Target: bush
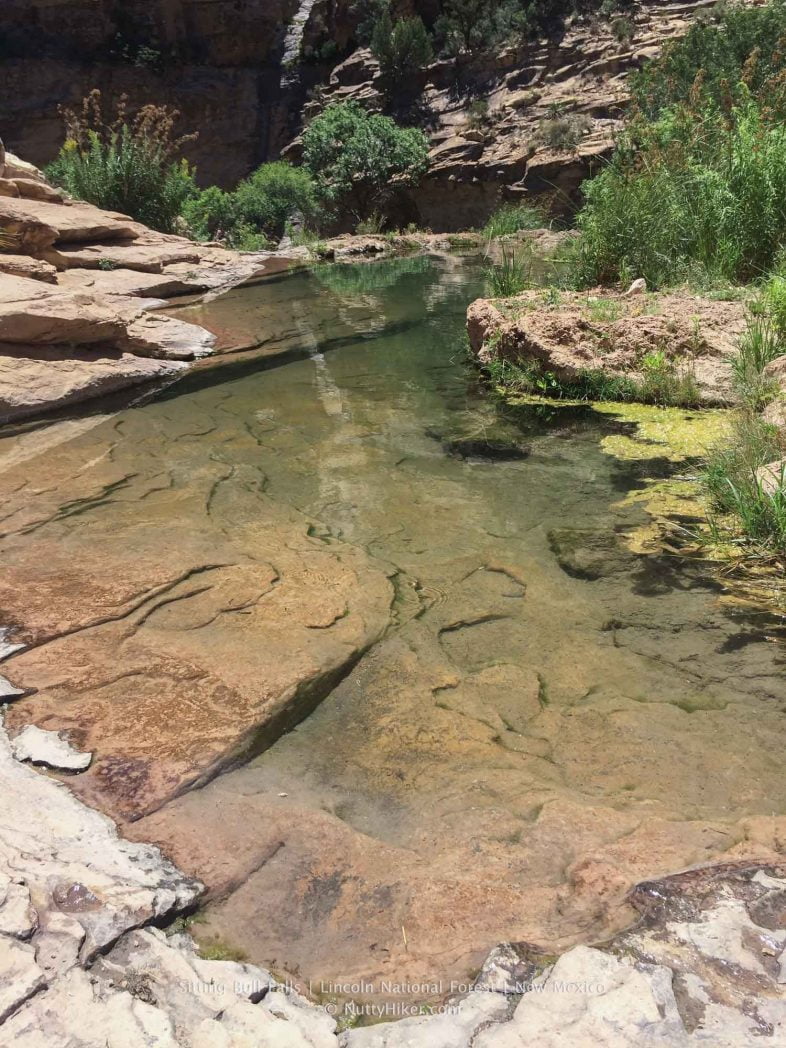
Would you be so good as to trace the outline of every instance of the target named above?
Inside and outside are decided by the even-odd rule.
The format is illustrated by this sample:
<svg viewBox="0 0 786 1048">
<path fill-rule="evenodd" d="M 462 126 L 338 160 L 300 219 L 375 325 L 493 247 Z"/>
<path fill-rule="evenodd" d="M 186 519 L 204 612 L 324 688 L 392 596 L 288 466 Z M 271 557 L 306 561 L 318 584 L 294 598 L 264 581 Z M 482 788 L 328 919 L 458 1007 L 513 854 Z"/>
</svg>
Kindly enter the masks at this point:
<svg viewBox="0 0 786 1048">
<path fill-rule="evenodd" d="M 308 172 L 282 161 L 277 161 L 260 167 L 230 194 L 212 186 L 185 203 L 183 216 L 193 236 L 199 239 L 220 239 L 232 247 L 244 250 L 258 250 L 281 238 L 289 221 L 298 214 L 306 224 L 313 222 L 318 210 L 316 188 Z"/>
<path fill-rule="evenodd" d="M 355 102 L 345 102 L 329 106 L 312 121 L 303 133 L 303 160 L 305 168 L 312 174 L 323 199 L 330 204 L 340 203 L 360 221 L 376 210 L 381 210 L 396 186 L 404 187 L 416 184 L 428 168 L 428 142 L 423 132 L 414 128 L 402 128 L 389 117 L 369 113 Z"/>
<path fill-rule="evenodd" d="M 133 119 L 128 116 L 125 96 L 119 100 L 112 122 L 105 122 L 100 91 L 94 90 L 84 99 L 80 112 L 61 110 L 66 126 L 66 141 L 55 161 L 47 169 L 47 177 L 73 196 L 109 210 L 122 212 L 147 225 L 164 232 L 171 232 L 184 204 L 196 191 L 192 170 L 185 160 L 176 159 L 183 146 L 197 136 L 193 135 L 176 138 L 173 131 L 179 113 L 169 108 L 150 105 L 143 107 Z"/>
<path fill-rule="evenodd" d="M 783 556 L 786 551 L 786 488 L 783 470 L 771 477 L 772 483 L 766 484 L 759 471 L 761 467 L 781 459 L 784 453 L 776 428 L 766 423 L 756 415 L 744 410 L 739 415 L 730 438 L 710 454 L 703 476 L 705 488 L 713 511 L 733 518 L 742 538 L 753 551 Z M 719 529 L 716 523 L 715 532 L 728 532 L 728 528 Z"/>
<path fill-rule="evenodd" d="M 418 17 L 398 20 L 393 24 L 389 12 L 385 12 L 376 25 L 371 41 L 371 48 L 378 60 L 382 74 L 392 86 L 399 89 L 407 83 L 433 59 L 433 51 L 429 35 L 422 20 Z"/>
<path fill-rule="evenodd" d="M 766 273 L 773 266 L 786 233 L 786 126 L 770 111 L 750 100 L 724 114 L 712 109 L 682 109 L 664 114 L 654 125 L 636 125 L 606 170 L 585 186 L 585 204 L 578 221 L 581 237 L 578 250 L 580 280 L 589 285 L 643 276 L 652 287 L 672 284 L 699 270 L 716 280 L 746 281 Z"/>
<path fill-rule="evenodd" d="M 558 116 L 542 121 L 539 130 L 539 138 L 542 144 L 554 150 L 562 152 L 575 152 L 581 140 L 591 128 L 592 122 L 587 116 L 578 114 Z"/>
<path fill-rule="evenodd" d="M 711 14 L 695 21 L 685 36 L 666 44 L 661 55 L 630 80 L 634 101 L 647 117 L 656 119 L 663 111 L 681 105 L 691 94 L 696 106 L 728 107 L 752 96 L 783 109 L 783 91 L 778 89 L 783 65 L 783 47 L 786 34 L 786 4 L 781 0 L 772 0 L 767 5 L 757 7 L 738 4 L 719 4 Z"/>
</svg>

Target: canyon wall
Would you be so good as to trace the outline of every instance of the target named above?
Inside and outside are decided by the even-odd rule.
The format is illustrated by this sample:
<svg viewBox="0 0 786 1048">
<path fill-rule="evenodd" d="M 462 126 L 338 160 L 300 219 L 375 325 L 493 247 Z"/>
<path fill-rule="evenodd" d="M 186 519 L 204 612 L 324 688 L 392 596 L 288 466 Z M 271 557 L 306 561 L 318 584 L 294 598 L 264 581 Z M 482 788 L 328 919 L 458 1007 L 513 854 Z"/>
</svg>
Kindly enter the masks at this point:
<svg viewBox="0 0 786 1048">
<path fill-rule="evenodd" d="M 181 131 L 200 133 L 187 150 L 201 184 L 232 186 L 260 163 L 283 154 L 297 160 L 299 134 L 306 120 L 327 103 L 351 98 L 427 129 L 432 146 L 430 174 L 393 217 L 401 226 L 411 222 L 441 232 L 480 226 L 503 200 L 545 195 L 553 212 L 571 213 L 579 198 L 579 186 L 609 156 L 628 102 L 627 76 L 671 37 L 685 32 L 695 14 L 712 6 L 715 0 L 689 0 L 681 5 L 650 1 L 626 8 L 623 33 L 616 18 L 599 17 L 570 24 L 559 39 L 541 40 L 487 54 L 436 61 L 424 72 L 408 105 L 388 96 L 371 52 L 355 48 L 356 5 L 348 0 L 75 0 L 5 0 L 0 72 L 5 88 L 0 101 L 0 134 L 12 150 L 40 165 L 52 160 L 64 136 L 58 105 L 76 105 L 91 88 L 99 86 L 108 100 L 126 94 L 132 107 L 153 101 L 173 105 L 182 112 Z M 400 0 L 395 9 L 403 15 L 418 11 L 430 22 L 436 13 L 435 0 Z"/>
</svg>

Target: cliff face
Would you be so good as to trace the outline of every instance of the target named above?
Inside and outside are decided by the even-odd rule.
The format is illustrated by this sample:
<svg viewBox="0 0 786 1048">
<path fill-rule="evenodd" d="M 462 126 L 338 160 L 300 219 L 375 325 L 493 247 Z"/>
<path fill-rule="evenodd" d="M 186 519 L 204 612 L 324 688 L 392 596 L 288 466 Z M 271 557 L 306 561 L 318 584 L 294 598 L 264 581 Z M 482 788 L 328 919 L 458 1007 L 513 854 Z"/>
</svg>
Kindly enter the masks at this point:
<svg viewBox="0 0 786 1048">
<path fill-rule="evenodd" d="M 0 72 L 5 89 L 0 98 L 0 133 L 11 148 L 41 165 L 52 159 L 63 139 L 58 105 L 76 105 L 91 88 L 100 87 L 108 99 L 127 94 L 132 107 L 152 101 L 173 105 L 182 112 L 182 131 L 200 133 L 188 152 L 202 184 L 233 185 L 257 165 L 282 153 L 297 157 L 297 137 L 306 119 L 328 102 L 354 97 L 374 109 L 388 108 L 376 62 L 367 50 L 354 50 L 356 7 L 346 0 L 5 0 Z M 399 119 L 426 127 L 432 142 L 430 175 L 395 217 L 403 224 L 414 221 L 438 232 L 480 225 L 503 200 L 545 194 L 554 210 L 571 211 L 580 185 L 610 153 L 627 104 L 626 74 L 656 53 L 665 39 L 685 32 L 695 13 L 712 5 L 714 0 L 691 0 L 679 5 L 650 0 L 627 9 L 624 33 L 613 33 L 609 18 L 575 23 L 559 40 L 534 42 L 494 54 L 439 61 L 423 72 L 416 102 L 393 110 Z M 434 0 L 403 0 L 396 6 L 403 15 L 417 11 L 430 21 L 436 12 Z"/>
<path fill-rule="evenodd" d="M 280 89 L 280 60 L 287 26 L 299 8 L 296 0 L 12 0 L 5 0 L 3 7 L 3 39 L 0 43 L 0 76 L 5 87 L 0 100 L 0 133 L 10 147 L 40 165 L 52 159 L 63 139 L 58 105 L 76 105 L 91 88 L 99 86 L 109 99 L 127 93 L 132 106 L 154 101 L 174 105 L 182 112 L 182 128 L 201 132 L 190 152 L 203 183 L 232 184 L 276 150 L 275 135 L 285 133 L 274 112 Z"/>
</svg>

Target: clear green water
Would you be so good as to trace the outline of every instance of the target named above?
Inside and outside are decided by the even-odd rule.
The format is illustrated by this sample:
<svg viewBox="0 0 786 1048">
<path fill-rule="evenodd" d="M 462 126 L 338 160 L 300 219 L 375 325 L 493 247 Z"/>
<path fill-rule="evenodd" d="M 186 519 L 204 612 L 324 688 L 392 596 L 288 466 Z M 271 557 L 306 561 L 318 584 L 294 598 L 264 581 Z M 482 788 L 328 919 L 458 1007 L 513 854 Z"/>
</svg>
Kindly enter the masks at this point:
<svg viewBox="0 0 786 1048">
<path fill-rule="evenodd" d="M 127 410 L 79 437 L 84 462 L 104 456 L 155 492 L 155 506 L 193 533 L 204 525 L 205 505 L 186 496 L 205 462 L 231 467 L 209 511 L 212 525 L 236 526 L 233 505 L 247 504 L 249 468 L 268 497 L 299 508 L 326 545 L 338 539 L 363 548 L 390 571 L 397 593 L 387 634 L 308 719 L 249 764 L 171 806 L 173 822 L 189 820 L 231 860 L 254 844 L 273 859 L 248 863 L 237 889 L 209 909 L 208 931 L 234 942 L 256 959 L 308 978 L 391 975 L 415 978 L 464 974 L 497 940 L 526 938 L 549 946 L 598 936 L 621 919 L 624 889 L 638 879 L 713 858 L 744 841 L 753 823 L 786 810 L 782 760 L 786 691 L 777 621 L 750 617 L 721 602 L 722 589 L 707 565 L 675 556 L 633 554 L 625 536 L 647 520 L 644 508 L 626 498 L 649 479 L 688 469 L 662 455 L 620 460 L 603 451 L 602 439 L 636 425 L 587 408 L 532 407 L 503 412 L 466 365 L 463 328 L 467 304 L 483 290 L 479 267 L 459 259 L 419 259 L 308 271 L 242 290 L 184 312 L 220 331 L 224 344 L 263 346 L 218 367 L 210 363 L 148 404 Z M 119 543 L 148 519 L 151 501 L 111 501 L 89 512 Z M 264 353 L 288 352 L 288 363 L 264 368 Z"/>
</svg>

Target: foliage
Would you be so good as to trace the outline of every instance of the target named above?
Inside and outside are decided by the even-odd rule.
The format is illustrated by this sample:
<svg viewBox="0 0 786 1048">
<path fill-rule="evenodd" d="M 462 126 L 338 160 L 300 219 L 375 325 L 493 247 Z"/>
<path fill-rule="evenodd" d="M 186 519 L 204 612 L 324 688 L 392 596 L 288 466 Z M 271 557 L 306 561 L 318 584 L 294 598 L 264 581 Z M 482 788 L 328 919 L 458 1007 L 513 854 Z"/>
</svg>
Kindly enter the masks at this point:
<svg viewBox="0 0 786 1048">
<path fill-rule="evenodd" d="M 532 286 L 532 252 L 527 252 L 524 258 L 517 254 L 503 245 L 501 262 L 488 266 L 486 273 L 488 293 L 494 297 L 508 297 L 518 294 L 527 288 Z"/>
<path fill-rule="evenodd" d="M 752 96 L 773 105 L 772 88 L 777 88 L 783 74 L 783 56 L 786 39 L 786 3 L 782 0 L 771 0 L 764 6 L 749 6 L 738 3 L 721 4 L 710 14 L 694 22 L 686 35 L 666 44 L 660 57 L 647 65 L 631 82 L 634 101 L 646 117 L 656 118 L 664 111 L 680 105 L 691 95 L 697 108 L 705 106 L 729 108 L 733 104 L 739 104 Z"/>
<path fill-rule="evenodd" d="M 654 287 L 677 282 L 700 270 L 714 279 L 745 281 L 767 272 L 775 261 L 786 230 L 786 125 L 751 99 L 723 114 L 711 109 L 692 109 L 689 105 L 663 115 L 654 125 L 636 125 L 619 147 L 608 168 L 585 186 L 586 203 L 580 215 L 579 276 L 588 285 L 642 276 Z"/>
<path fill-rule="evenodd" d="M 765 553 L 786 554 L 786 488 L 782 469 L 780 477 L 775 473 L 770 484 L 765 484 L 759 471 L 761 466 L 780 460 L 784 453 L 776 428 L 766 423 L 756 414 L 746 409 L 739 414 L 730 438 L 710 454 L 703 477 L 712 510 L 735 520 L 745 542 Z"/>
<path fill-rule="evenodd" d="M 359 221 L 383 207 L 396 186 L 410 186 L 418 182 L 428 167 L 428 142 L 423 132 L 415 128 L 402 128 L 389 117 L 369 113 L 354 101 L 330 105 L 316 116 L 303 133 L 303 164 L 314 178 L 325 201 L 331 204 L 340 203 L 354 214 Z"/>
<path fill-rule="evenodd" d="M 546 220 L 537 207 L 524 203 L 504 205 L 491 215 L 482 231 L 484 236 L 490 240 L 499 237 L 516 233 L 523 230 L 530 230 L 543 228 L 546 224 Z"/>
<path fill-rule="evenodd" d="M 146 105 L 132 118 L 128 112 L 125 95 L 117 103 L 111 122 L 105 121 L 100 91 L 94 90 L 84 99 L 79 112 L 61 108 L 66 127 L 66 140 L 57 158 L 47 169 L 49 179 L 74 196 L 106 209 L 122 212 L 158 230 L 171 233 L 184 204 L 196 191 L 192 170 L 185 160 L 176 159 L 184 146 L 195 139 L 195 135 L 175 137 L 174 128 L 179 114 L 166 106 Z"/>
<path fill-rule="evenodd" d="M 411 82 L 414 75 L 424 68 L 433 59 L 433 51 L 430 37 L 421 18 L 415 17 L 392 21 L 389 11 L 385 11 L 375 27 L 371 40 L 371 49 L 380 64 L 380 69 L 388 84 L 398 89 Z"/>
<path fill-rule="evenodd" d="M 442 52 L 453 56 L 463 50 L 472 52 L 491 49 L 503 41 L 509 42 L 525 34 L 529 26 L 526 5 L 518 0 L 445 0 L 442 13 L 435 23 L 435 36 Z"/>
<path fill-rule="evenodd" d="M 290 220 L 297 214 L 306 224 L 315 220 L 318 209 L 316 189 L 308 172 L 283 161 L 264 164 L 238 185 L 234 192 L 225 192 L 213 185 L 185 203 L 183 216 L 190 231 L 198 239 L 219 239 L 240 250 L 258 250 L 281 238 Z"/>
<path fill-rule="evenodd" d="M 786 78 L 781 64 L 786 38 L 786 7 L 783 0 L 773 0 L 767 7 L 723 7 L 707 21 L 694 25 L 685 38 L 674 42 L 635 79 L 633 90 L 637 108 L 608 168 L 585 186 L 586 204 L 580 215 L 579 279 L 586 285 L 644 276 L 652 287 L 687 280 L 741 282 L 761 277 L 773 267 L 786 236 Z"/>
<path fill-rule="evenodd" d="M 538 137 L 543 144 L 555 150 L 563 152 L 575 152 L 581 140 L 587 133 L 591 127 L 591 121 L 586 115 L 578 114 L 558 115 L 541 122 Z"/>
</svg>

